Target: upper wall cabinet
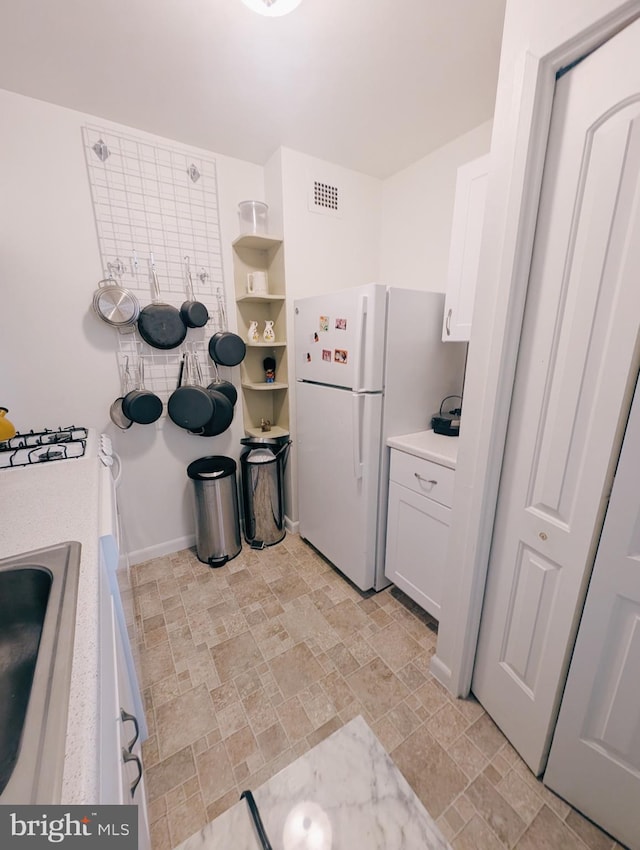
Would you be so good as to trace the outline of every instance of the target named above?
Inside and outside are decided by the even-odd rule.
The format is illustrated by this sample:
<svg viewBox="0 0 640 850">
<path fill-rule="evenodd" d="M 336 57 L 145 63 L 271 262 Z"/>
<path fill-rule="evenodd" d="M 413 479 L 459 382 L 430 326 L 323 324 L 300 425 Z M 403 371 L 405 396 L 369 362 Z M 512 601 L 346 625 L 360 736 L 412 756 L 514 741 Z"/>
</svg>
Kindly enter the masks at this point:
<svg viewBox="0 0 640 850">
<path fill-rule="evenodd" d="M 458 168 L 455 197 L 442 337 L 443 341 L 466 341 L 470 339 L 472 317 L 478 269 L 489 165 L 489 154 Z"/>
</svg>

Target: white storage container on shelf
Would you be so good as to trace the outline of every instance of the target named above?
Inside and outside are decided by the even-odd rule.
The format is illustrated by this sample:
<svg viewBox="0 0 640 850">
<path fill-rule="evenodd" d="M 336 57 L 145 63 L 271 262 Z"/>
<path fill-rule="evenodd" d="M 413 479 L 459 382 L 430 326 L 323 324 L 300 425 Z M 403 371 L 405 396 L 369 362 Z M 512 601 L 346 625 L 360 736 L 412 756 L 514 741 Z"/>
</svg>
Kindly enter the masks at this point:
<svg viewBox="0 0 640 850">
<path fill-rule="evenodd" d="M 267 224 L 268 206 L 266 203 L 254 200 L 247 200 L 239 203 L 240 235 L 253 234 L 258 234 L 265 235 L 267 232 Z"/>
</svg>

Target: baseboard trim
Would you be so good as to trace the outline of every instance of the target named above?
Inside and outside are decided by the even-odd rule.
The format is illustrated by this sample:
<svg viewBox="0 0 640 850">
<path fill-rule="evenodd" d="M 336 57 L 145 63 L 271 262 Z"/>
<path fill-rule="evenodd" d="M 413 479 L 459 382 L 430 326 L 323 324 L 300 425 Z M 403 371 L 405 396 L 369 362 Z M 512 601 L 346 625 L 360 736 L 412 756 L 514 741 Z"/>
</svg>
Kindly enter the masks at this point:
<svg viewBox="0 0 640 850">
<path fill-rule="evenodd" d="M 299 533 L 299 521 L 293 522 L 285 515 L 285 526 L 286 530 L 290 533 L 295 534 Z"/>
<path fill-rule="evenodd" d="M 142 549 L 131 551 L 128 555 L 129 565 L 132 566 L 145 562 L 149 560 L 189 548 L 195 546 L 195 535 L 192 534 L 171 540 Z"/>
<path fill-rule="evenodd" d="M 451 691 L 451 686 L 452 674 L 451 669 L 440 660 L 437 655 L 431 657 L 430 666 L 430 670 L 432 674 L 447 690 Z"/>
</svg>

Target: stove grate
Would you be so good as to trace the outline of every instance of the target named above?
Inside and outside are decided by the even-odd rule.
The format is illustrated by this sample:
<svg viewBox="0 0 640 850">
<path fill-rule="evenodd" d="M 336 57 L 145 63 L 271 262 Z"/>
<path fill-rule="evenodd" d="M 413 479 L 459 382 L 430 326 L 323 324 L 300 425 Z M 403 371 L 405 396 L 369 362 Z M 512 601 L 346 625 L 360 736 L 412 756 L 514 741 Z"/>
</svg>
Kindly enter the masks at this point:
<svg viewBox="0 0 640 850">
<path fill-rule="evenodd" d="M 87 428 L 72 426 L 55 429 L 48 429 L 38 432 L 19 433 L 7 441 L 0 441 L 0 468 L 10 468 L 26 466 L 33 464 L 82 457 L 85 453 L 88 433 Z"/>
</svg>

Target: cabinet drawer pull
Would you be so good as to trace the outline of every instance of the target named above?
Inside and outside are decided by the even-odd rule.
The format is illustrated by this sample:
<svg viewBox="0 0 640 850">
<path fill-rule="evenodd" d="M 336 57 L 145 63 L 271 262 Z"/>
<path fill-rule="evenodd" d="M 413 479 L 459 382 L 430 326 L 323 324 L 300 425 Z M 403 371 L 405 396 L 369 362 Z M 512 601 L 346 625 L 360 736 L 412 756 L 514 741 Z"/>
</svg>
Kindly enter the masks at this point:
<svg viewBox="0 0 640 850">
<path fill-rule="evenodd" d="M 451 332 L 450 325 L 451 320 L 452 316 L 452 308 L 449 308 L 446 319 L 446 335 L 449 336 Z"/>
<path fill-rule="evenodd" d="M 139 737 L 139 725 L 137 719 L 134 715 L 127 713 L 121 706 L 120 713 L 120 718 L 123 723 L 129 721 L 133 722 L 134 726 L 134 736 L 130 741 L 127 746 L 127 750 L 131 752 L 133 748 Z"/>
<path fill-rule="evenodd" d="M 414 476 L 421 482 L 427 483 L 428 484 L 434 486 L 438 484 L 438 481 L 434 479 L 427 479 L 422 476 L 418 473 L 414 471 Z"/>
<path fill-rule="evenodd" d="M 138 756 L 130 752 L 123 747 L 122 750 L 122 757 L 125 764 L 132 761 L 136 762 L 138 769 L 138 777 L 130 784 L 130 793 L 132 799 L 141 780 L 143 771 L 142 764 Z"/>
</svg>

